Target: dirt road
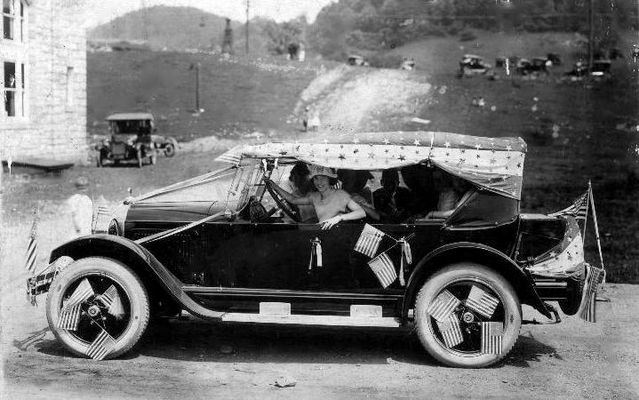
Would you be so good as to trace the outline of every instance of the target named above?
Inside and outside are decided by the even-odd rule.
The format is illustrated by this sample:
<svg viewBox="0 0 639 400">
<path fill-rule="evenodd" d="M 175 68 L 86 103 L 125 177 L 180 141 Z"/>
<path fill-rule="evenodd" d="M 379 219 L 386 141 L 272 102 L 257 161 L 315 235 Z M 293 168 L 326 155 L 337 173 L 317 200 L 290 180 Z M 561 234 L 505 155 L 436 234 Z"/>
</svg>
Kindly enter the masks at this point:
<svg viewBox="0 0 639 400">
<path fill-rule="evenodd" d="M 4 382 L 0 399 L 25 399 L 148 398 L 160 399 L 193 398 L 434 398 L 443 399 L 476 398 L 631 399 L 639 397 L 639 340 L 636 333 L 639 326 L 636 316 L 639 310 L 639 287 L 631 285 L 608 285 L 606 295 L 613 301 L 599 304 L 599 323 L 588 324 L 571 317 L 556 325 L 523 325 L 516 347 L 503 363 L 493 368 L 481 370 L 463 370 L 443 367 L 424 354 L 417 341 L 408 332 L 267 327 L 236 325 L 219 326 L 205 323 L 190 317 L 151 327 L 137 350 L 121 359 L 98 362 L 73 356 L 63 350 L 46 328 L 43 297 L 37 309 L 28 305 L 22 292 L 20 281 L 2 287 L 3 322 L 2 333 L 3 372 Z M 524 319 L 546 320 L 525 307 Z M 295 386 L 280 388 L 275 385 L 277 379 Z"/>
</svg>

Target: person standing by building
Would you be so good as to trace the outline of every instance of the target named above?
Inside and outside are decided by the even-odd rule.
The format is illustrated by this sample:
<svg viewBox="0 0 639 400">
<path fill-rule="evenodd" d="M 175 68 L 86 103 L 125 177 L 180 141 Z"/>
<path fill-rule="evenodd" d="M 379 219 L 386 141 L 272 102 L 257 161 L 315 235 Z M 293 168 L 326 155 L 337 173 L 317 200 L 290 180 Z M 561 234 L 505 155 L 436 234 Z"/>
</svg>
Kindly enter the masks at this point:
<svg viewBox="0 0 639 400">
<path fill-rule="evenodd" d="M 91 233 L 91 225 L 93 214 L 93 203 L 88 194 L 89 182 L 87 178 L 83 176 L 79 176 L 74 183 L 77 190 L 77 193 L 71 196 L 66 203 L 70 214 L 75 237 L 87 235 Z"/>
</svg>

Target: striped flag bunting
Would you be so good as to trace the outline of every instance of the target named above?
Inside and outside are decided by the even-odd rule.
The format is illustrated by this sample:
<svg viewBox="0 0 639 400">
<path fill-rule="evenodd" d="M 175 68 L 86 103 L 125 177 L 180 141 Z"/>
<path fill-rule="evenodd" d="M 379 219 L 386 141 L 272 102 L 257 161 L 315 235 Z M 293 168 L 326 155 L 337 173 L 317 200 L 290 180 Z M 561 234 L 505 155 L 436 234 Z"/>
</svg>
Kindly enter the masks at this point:
<svg viewBox="0 0 639 400">
<path fill-rule="evenodd" d="M 503 322 L 481 322 L 481 353 L 486 354 L 501 354 L 502 352 Z"/>
<path fill-rule="evenodd" d="M 383 287 L 386 288 L 392 284 L 397 278 L 397 276 L 394 265 L 386 253 L 383 253 L 378 256 L 370 261 L 368 263 L 370 267 L 377 277 Z"/>
<path fill-rule="evenodd" d="M 582 295 L 582 300 L 579 312 L 579 317 L 587 322 L 596 323 L 596 295 L 599 285 L 602 283 L 605 276 L 605 271 L 601 268 L 597 268 L 586 264 L 586 279 Z"/>
<path fill-rule="evenodd" d="M 57 328 L 71 331 L 76 331 L 78 327 L 80 321 L 81 311 L 81 304 L 76 304 L 76 305 L 67 309 L 64 309 L 60 312 L 57 324 Z"/>
<path fill-rule="evenodd" d="M 463 338 L 462 333 L 460 326 L 459 321 L 455 316 L 451 315 L 448 319 L 442 322 L 437 321 L 437 325 L 444 340 L 445 344 L 448 348 L 452 348 L 457 345 L 463 342 Z"/>
<path fill-rule="evenodd" d="M 38 218 L 37 213 L 32 225 L 27 244 L 25 267 L 29 273 L 34 274 L 36 270 L 37 254 L 38 245 L 37 232 Z"/>
<path fill-rule="evenodd" d="M 560 216 L 572 216 L 579 220 L 585 220 L 587 216 L 588 210 L 589 201 L 590 193 L 590 189 L 583 194 L 570 206 L 566 208 L 556 212 L 548 215 L 553 217 Z"/>
<path fill-rule="evenodd" d="M 99 300 L 107 309 L 110 314 L 116 317 L 120 317 L 124 315 L 124 309 L 119 295 L 115 286 L 111 285 L 103 294 L 99 296 Z"/>
<path fill-rule="evenodd" d="M 102 331 L 97 337 L 91 344 L 88 349 L 86 354 L 90 357 L 96 360 L 101 360 L 105 358 L 108 354 L 112 352 L 115 347 L 116 343 L 114 339 L 108 334 L 106 330 L 102 330 Z"/>
<path fill-rule="evenodd" d="M 453 312 L 461 302 L 460 300 L 447 290 L 445 290 L 441 293 L 440 293 L 430 305 L 427 311 L 429 315 L 436 319 L 439 322 L 444 322 L 448 320 L 451 316 Z"/>
<path fill-rule="evenodd" d="M 383 232 L 368 224 L 365 224 L 362 232 L 356 243 L 354 250 L 367 256 L 371 258 L 374 257 L 385 234 Z"/>
<path fill-rule="evenodd" d="M 85 301 L 93 295 L 95 294 L 88 280 L 85 277 L 80 283 L 71 296 L 66 302 L 64 310 L 68 310 L 81 303 Z"/>
<path fill-rule="evenodd" d="M 471 289 L 468 297 L 465 302 L 465 305 L 483 316 L 487 318 L 491 317 L 499 303 L 499 300 L 485 291 L 478 287 L 473 285 Z"/>
<path fill-rule="evenodd" d="M 241 146 L 237 146 L 233 148 L 222 154 L 215 159 L 215 161 L 222 162 L 230 163 L 236 165 L 240 163 L 242 157 Z"/>
</svg>

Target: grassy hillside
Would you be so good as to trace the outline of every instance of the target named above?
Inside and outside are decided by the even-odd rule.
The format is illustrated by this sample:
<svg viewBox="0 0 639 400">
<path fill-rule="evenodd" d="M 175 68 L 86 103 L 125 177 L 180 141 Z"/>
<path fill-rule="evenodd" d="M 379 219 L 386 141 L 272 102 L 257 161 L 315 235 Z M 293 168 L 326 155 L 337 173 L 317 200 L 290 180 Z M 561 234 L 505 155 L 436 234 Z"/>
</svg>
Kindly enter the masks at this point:
<svg viewBox="0 0 639 400">
<path fill-rule="evenodd" d="M 321 65 L 310 62 L 292 64 L 281 58 L 243 59 L 225 60 L 215 55 L 162 52 L 128 51 L 130 52 L 88 53 L 88 131 L 93 134 L 100 133 L 105 127 L 103 120 L 110 113 L 128 111 L 151 111 L 157 116 L 159 132 L 184 140 L 211 135 L 222 137 L 233 137 L 256 130 L 294 130 L 298 126 L 286 123 L 293 110 L 301 92 L 315 76 Z M 195 72 L 190 65 L 200 62 L 200 105 L 205 111 L 198 116 L 192 114 L 195 104 Z"/>
</svg>

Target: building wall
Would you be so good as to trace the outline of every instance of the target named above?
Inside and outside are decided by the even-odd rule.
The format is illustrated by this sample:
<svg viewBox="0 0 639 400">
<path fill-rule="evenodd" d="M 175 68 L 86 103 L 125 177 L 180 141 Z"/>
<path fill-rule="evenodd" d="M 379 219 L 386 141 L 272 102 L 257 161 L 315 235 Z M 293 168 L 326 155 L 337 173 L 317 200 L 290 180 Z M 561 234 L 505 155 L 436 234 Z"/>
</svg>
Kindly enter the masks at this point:
<svg viewBox="0 0 639 400">
<path fill-rule="evenodd" d="M 0 39 L 0 69 L 3 69 L 2 62 L 7 59 L 25 61 L 25 91 L 26 99 L 25 116 L 8 117 L 4 111 L 4 104 L 0 112 L 0 158 L 17 160 L 29 157 L 42 157 L 78 161 L 86 159 L 86 33 L 84 26 L 84 11 L 69 0 L 30 0 L 26 6 L 26 20 L 27 40 L 23 42 Z M 0 79 L 4 79 L 4 72 L 0 71 Z"/>
</svg>

